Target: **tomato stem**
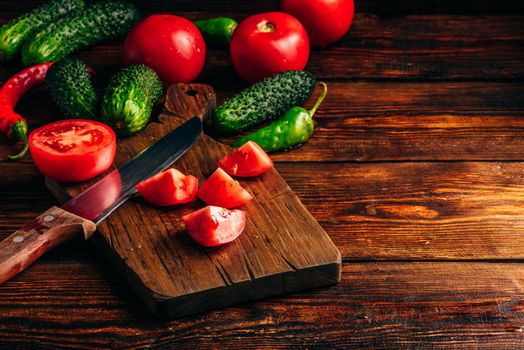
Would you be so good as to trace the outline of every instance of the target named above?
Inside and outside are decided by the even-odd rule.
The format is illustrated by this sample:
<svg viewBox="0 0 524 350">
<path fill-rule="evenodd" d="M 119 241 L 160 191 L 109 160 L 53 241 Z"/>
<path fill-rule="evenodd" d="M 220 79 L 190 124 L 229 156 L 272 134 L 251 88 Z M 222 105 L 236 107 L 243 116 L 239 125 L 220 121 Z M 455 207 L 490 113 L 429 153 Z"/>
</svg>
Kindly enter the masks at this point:
<svg viewBox="0 0 524 350">
<path fill-rule="evenodd" d="M 321 95 L 313 107 L 309 112 L 312 118 L 313 117 L 317 110 L 319 106 L 320 106 L 327 94 L 328 89 L 327 88 L 327 84 L 323 82 L 319 82 L 320 86 L 321 84 L 323 88 L 323 91 Z"/>
<path fill-rule="evenodd" d="M 275 31 L 276 30 L 276 26 L 274 23 L 266 21 L 259 23 L 258 26 L 259 31 L 263 33 L 270 33 Z"/>
</svg>

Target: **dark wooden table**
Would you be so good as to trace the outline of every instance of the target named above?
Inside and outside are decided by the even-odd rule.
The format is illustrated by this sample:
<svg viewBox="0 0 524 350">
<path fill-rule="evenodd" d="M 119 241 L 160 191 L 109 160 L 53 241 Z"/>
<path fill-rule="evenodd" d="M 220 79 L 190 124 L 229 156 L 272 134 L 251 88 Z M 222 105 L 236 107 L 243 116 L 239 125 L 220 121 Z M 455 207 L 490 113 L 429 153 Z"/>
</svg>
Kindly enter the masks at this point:
<svg viewBox="0 0 524 350">
<path fill-rule="evenodd" d="M 168 322 L 154 321 L 121 278 L 90 244 L 77 240 L 53 250 L 21 275 L 0 287 L 0 346 L 7 349 L 56 348 L 96 349 L 107 348 L 354 348 L 524 348 L 524 83 L 524 10 L 521 0 L 358 0 L 355 22 L 348 36 L 337 45 L 313 52 L 308 69 L 331 86 L 329 96 L 318 114 L 316 132 L 306 147 L 274 156 L 277 168 L 339 247 L 344 261 L 341 283 L 337 286 L 271 299 Z M 3 137 L 0 141 L 0 239 L 55 203 L 28 156 L 20 162 L 5 162 L 3 156 L 15 150 Z M 139 1 L 143 14 L 174 11 L 191 19 L 227 14 L 241 19 L 252 13 L 278 8 L 278 0 Z M 210 50 L 207 66 L 198 81 L 213 84 L 221 100 L 245 86 L 235 75 L 225 51 Z M 57 118 L 58 113 L 42 88 L 23 99 L 18 110 L 30 117 L 32 128 Z M 119 42 L 100 46 L 80 53 L 102 77 L 116 70 L 123 58 Z M 41 1 L 0 1 L 0 22 L 10 19 L 36 6 Z M 14 64 L 0 68 L 1 81 L 21 67 Z"/>
</svg>

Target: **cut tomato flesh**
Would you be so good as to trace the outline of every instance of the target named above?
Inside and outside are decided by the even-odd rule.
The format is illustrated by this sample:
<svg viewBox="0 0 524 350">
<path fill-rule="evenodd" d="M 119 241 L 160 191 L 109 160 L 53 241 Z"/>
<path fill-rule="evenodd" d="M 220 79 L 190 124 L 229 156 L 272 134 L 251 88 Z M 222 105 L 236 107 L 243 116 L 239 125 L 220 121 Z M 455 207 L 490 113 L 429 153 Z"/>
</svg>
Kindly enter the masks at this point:
<svg viewBox="0 0 524 350">
<path fill-rule="evenodd" d="M 232 176 L 247 177 L 258 176 L 273 167 L 273 162 L 266 152 L 257 144 L 251 140 L 246 143 L 228 155 L 218 161 L 218 166 Z"/>
<path fill-rule="evenodd" d="M 208 247 L 216 246 L 230 242 L 234 240 L 241 234 L 245 227 L 246 221 L 246 215 L 244 211 L 240 210 L 230 210 L 215 206 L 208 206 L 186 215 L 183 218 L 188 234 L 200 245 Z"/>
<path fill-rule="evenodd" d="M 234 208 L 245 204 L 252 199 L 251 194 L 244 189 L 239 183 L 228 175 L 225 171 L 220 168 L 218 168 L 204 183 L 197 192 L 197 196 L 207 204 L 227 208 Z"/>
<path fill-rule="evenodd" d="M 34 163 L 43 174 L 58 181 L 83 181 L 98 175 L 108 169 L 113 162 L 116 150 L 116 138 L 112 129 L 106 125 L 95 121 L 76 119 L 69 119 L 48 124 L 32 132 L 29 136 L 29 147 Z"/>
<path fill-rule="evenodd" d="M 104 147 L 111 142 L 111 137 L 108 137 L 107 126 L 101 123 L 85 120 L 76 120 L 72 119 L 48 124 L 32 133 L 32 141 L 34 145 L 52 153 L 65 154 L 92 152 Z"/>
<path fill-rule="evenodd" d="M 143 181 L 136 185 L 136 187 L 140 194 L 148 201 L 153 204 L 160 206 L 167 206 L 186 203 L 194 200 L 198 189 L 198 179 L 195 177 L 190 175 L 186 175 L 175 169 L 169 169 Z"/>
<path fill-rule="evenodd" d="M 65 131 L 59 131 L 43 132 L 42 135 L 48 137 L 42 142 L 49 147 L 59 152 L 64 153 L 69 151 L 75 148 L 79 145 L 95 145 L 100 143 L 103 138 L 103 133 L 99 130 L 94 129 L 84 130 L 77 130 L 72 129 Z"/>
</svg>

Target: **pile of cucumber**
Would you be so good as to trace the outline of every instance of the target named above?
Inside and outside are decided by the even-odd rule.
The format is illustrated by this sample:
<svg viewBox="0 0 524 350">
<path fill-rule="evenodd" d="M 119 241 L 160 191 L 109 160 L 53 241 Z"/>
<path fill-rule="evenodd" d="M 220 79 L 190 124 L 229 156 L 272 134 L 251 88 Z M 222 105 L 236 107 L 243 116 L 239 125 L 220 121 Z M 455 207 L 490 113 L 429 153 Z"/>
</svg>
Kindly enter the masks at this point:
<svg viewBox="0 0 524 350">
<path fill-rule="evenodd" d="M 134 65 L 124 68 L 111 79 L 103 97 L 98 95 L 91 81 L 92 72 L 85 63 L 78 59 L 66 56 L 92 45 L 126 35 L 139 20 L 139 13 L 135 6 L 123 0 L 104 0 L 88 4 L 83 0 L 52 0 L 40 7 L 0 27 L 0 63 L 11 60 L 20 55 L 25 66 L 55 61 L 47 73 L 46 79 L 52 98 L 64 115 L 73 118 L 100 119 L 114 129 L 120 136 L 129 136 L 143 129 L 147 124 L 154 106 L 162 96 L 163 85 L 155 71 L 143 65 Z M 249 87 L 214 110 L 206 121 L 207 131 L 217 135 L 235 135 L 266 121 L 276 119 L 273 123 L 237 141 L 236 146 L 253 139 L 268 152 L 293 148 L 307 141 L 314 128 L 312 117 L 325 95 L 327 88 L 323 82 L 324 92 L 318 103 L 310 112 L 300 107 L 310 96 L 317 82 L 313 75 L 303 71 L 289 71 L 272 76 Z M 209 43 L 227 47 L 238 22 L 230 18 L 219 17 L 195 22 Z"/>
<path fill-rule="evenodd" d="M 128 136 L 144 128 L 149 120 L 152 108 L 162 95 L 162 84 L 156 73 L 151 69 L 142 65 L 136 65 L 125 68 L 112 78 L 103 98 L 99 98 L 91 81 L 91 72 L 85 63 L 78 59 L 66 57 L 73 53 L 90 46 L 126 35 L 139 20 L 140 16 L 136 7 L 127 1 L 117 0 L 101 1 L 89 4 L 82 0 L 53 0 L 20 17 L 15 19 L 0 27 L 0 62 L 11 61 L 19 55 L 26 66 L 47 62 L 55 62 L 46 74 L 46 82 L 53 100 L 65 116 L 73 118 L 99 119 L 114 128 L 119 135 Z"/>
<path fill-rule="evenodd" d="M 150 68 L 144 65 L 132 65 L 123 69 L 112 77 L 102 99 L 99 98 L 92 83 L 88 66 L 81 60 L 69 57 L 54 63 L 46 74 L 46 82 L 53 100 L 65 116 L 73 118 L 86 119 L 84 118 L 97 119 L 100 114 L 102 122 L 110 126 L 121 136 L 129 136 L 141 130 L 147 125 L 153 108 L 157 101 L 161 98 L 163 91 L 162 83 L 156 73 Z"/>
<path fill-rule="evenodd" d="M 53 0 L 22 16 L 15 19 L 0 27 L 0 62 L 5 62 L 13 59 L 20 53 L 24 64 L 28 65 L 59 60 L 77 51 L 95 44 L 123 36 L 139 21 L 139 12 L 133 4 L 121 0 L 102 1 L 87 5 L 84 0 Z"/>
</svg>

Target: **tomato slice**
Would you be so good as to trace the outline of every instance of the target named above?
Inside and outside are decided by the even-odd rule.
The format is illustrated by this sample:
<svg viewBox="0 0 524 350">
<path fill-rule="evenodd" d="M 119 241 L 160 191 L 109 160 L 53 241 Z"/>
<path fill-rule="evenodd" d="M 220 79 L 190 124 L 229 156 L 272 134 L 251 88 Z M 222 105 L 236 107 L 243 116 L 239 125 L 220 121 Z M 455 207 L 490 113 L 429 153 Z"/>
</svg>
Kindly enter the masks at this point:
<svg viewBox="0 0 524 350">
<path fill-rule="evenodd" d="M 182 218 L 189 234 L 198 244 L 208 247 L 216 246 L 230 242 L 234 240 L 241 234 L 245 227 L 246 219 L 246 215 L 244 211 L 240 210 L 230 210 L 215 206 L 208 206 L 186 215 Z"/>
<path fill-rule="evenodd" d="M 106 125 L 96 121 L 77 119 L 70 119 L 47 124 L 33 131 L 29 137 L 29 148 L 36 167 L 46 176 L 59 181 L 75 182 L 87 180 L 100 174 L 108 169 L 114 160 L 116 149 L 116 137 L 112 129 Z"/>
<path fill-rule="evenodd" d="M 140 194 L 148 201 L 153 204 L 160 206 L 167 206 L 186 203 L 194 200 L 198 189 L 198 179 L 195 177 L 190 175 L 186 175 L 175 169 L 169 169 L 162 172 L 137 184 L 136 187 Z"/>
<path fill-rule="evenodd" d="M 228 208 L 238 207 L 248 202 L 252 197 L 239 183 L 228 175 L 225 171 L 220 168 L 218 168 L 204 183 L 197 192 L 197 196 L 208 204 Z"/>
<path fill-rule="evenodd" d="M 248 177 L 257 176 L 263 173 L 273 167 L 273 162 L 266 152 L 256 143 L 250 140 L 246 143 L 218 161 L 217 165 L 231 175 L 242 177 Z"/>
</svg>

